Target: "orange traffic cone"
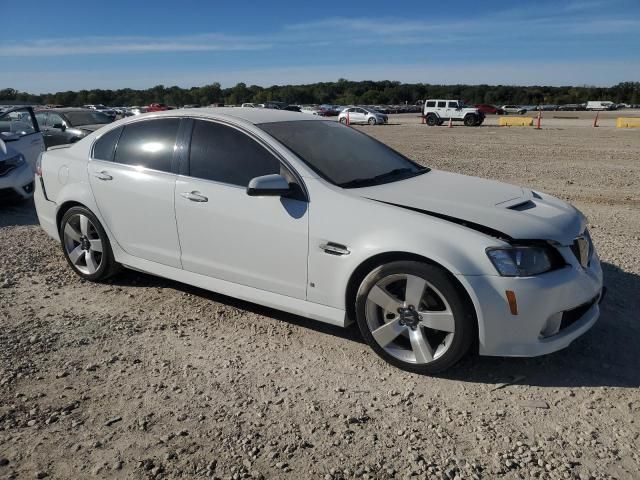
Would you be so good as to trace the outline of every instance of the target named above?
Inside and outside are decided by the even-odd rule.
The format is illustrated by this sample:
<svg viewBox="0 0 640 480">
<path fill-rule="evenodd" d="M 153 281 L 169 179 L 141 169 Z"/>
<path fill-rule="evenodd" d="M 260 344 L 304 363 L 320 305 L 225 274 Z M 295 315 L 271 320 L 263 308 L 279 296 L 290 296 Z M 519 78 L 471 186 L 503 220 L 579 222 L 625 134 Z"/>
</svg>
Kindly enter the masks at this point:
<svg viewBox="0 0 640 480">
<path fill-rule="evenodd" d="M 453 124 L 452 126 L 452 119 L 450 116 L 448 124 L 448 128 L 452 128 Z"/>
<path fill-rule="evenodd" d="M 598 122 L 599 112 L 597 112 L 593 122 L 593 128 L 598 127 Z"/>
</svg>

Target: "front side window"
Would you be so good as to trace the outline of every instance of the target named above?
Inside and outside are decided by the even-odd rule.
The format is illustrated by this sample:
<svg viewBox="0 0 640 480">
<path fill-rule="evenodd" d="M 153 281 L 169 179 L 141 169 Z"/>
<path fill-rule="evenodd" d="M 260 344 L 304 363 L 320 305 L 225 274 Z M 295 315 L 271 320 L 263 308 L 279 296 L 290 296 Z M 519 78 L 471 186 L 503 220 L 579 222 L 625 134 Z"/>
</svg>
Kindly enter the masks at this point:
<svg viewBox="0 0 640 480">
<path fill-rule="evenodd" d="M 357 130 L 333 121 L 300 120 L 259 124 L 258 126 L 282 143 L 315 171 L 330 182 L 344 188 L 353 188 L 371 186 L 401 180 L 427 172 L 429 169 L 418 165 L 384 144 Z"/>
<path fill-rule="evenodd" d="M 172 172 L 172 164 L 179 122 L 178 118 L 169 118 L 165 119 L 156 119 L 136 122 L 126 125 L 119 139 L 114 159 L 115 162 L 128 165 L 133 165 L 166 172 Z"/>
<path fill-rule="evenodd" d="M 45 126 L 46 124 L 48 114 L 45 112 L 37 112 L 36 114 L 35 112 L 36 119 L 40 127 L 41 126 Z"/>
<path fill-rule="evenodd" d="M 278 159 L 257 142 L 244 133 L 232 127 L 208 121 L 196 120 L 194 126 L 191 141 L 189 175 L 197 178 L 246 187 L 251 179 L 260 176 L 280 173 L 280 163 Z"/>
<path fill-rule="evenodd" d="M 458 108 L 458 102 L 456 101 L 452 102 L 449 102 L 448 107 L 451 108 Z"/>
<path fill-rule="evenodd" d="M 64 121 L 62 117 L 60 115 L 53 113 L 49 113 L 47 126 L 55 128 L 61 128 L 63 124 L 64 126 Z"/>
<path fill-rule="evenodd" d="M 38 131 L 35 121 L 29 109 L 26 108 L 22 109 L 18 109 L 10 111 L 0 116 L 0 133 L 5 132 L 16 134 L 20 136 L 28 135 Z"/>
<path fill-rule="evenodd" d="M 92 158 L 101 160 L 112 161 L 114 157 L 115 148 L 123 128 L 121 127 L 110 131 L 101 136 L 94 144 Z"/>
</svg>

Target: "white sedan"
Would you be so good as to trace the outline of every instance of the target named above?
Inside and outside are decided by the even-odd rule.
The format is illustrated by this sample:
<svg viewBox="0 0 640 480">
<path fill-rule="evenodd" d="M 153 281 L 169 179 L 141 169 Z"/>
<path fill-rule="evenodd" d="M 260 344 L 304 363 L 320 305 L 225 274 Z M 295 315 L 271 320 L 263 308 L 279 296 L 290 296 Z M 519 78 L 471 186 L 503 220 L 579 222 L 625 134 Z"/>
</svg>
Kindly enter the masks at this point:
<svg viewBox="0 0 640 480">
<path fill-rule="evenodd" d="M 101 282 L 124 266 L 339 326 L 356 321 L 366 341 L 378 355 L 394 365 L 418 373 L 434 373 L 453 365 L 475 344 L 482 355 L 536 356 L 564 348 L 596 322 L 603 290 L 602 271 L 581 213 L 563 201 L 525 188 L 426 168 L 357 130 L 318 117 L 274 110 L 220 108 L 163 112 L 119 120 L 68 147 L 45 152 L 40 160 L 35 200 L 40 223 L 48 235 L 61 242 L 68 264 L 81 278 Z"/>
</svg>

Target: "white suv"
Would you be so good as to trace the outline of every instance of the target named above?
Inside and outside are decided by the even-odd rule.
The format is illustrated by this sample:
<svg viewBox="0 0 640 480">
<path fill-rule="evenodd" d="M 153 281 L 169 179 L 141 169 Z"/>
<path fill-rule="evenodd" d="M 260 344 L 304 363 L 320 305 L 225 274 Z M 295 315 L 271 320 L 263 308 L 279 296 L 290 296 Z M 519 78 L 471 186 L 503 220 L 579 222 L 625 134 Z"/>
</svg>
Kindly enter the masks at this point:
<svg viewBox="0 0 640 480">
<path fill-rule="evenodd" d="M 456 100 L 443 100 L 433 99 L 424 101 L 424 110 L 423 114 L 425 118 L 426 122 L 429 126 L 441 125 L 450 119 L 453 121 L 462 121 L 467 126 L 479 126 L 484 120 L 484 114 L 476 108 L 466 106 L 463 102 Z"/>
</svg>

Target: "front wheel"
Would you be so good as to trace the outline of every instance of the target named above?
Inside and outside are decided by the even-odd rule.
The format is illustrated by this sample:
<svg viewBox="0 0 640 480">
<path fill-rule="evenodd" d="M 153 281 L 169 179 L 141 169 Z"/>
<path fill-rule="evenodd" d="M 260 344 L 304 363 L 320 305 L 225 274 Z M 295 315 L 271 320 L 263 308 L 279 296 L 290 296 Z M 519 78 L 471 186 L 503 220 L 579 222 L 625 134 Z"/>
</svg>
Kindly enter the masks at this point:
<svg viewBox="0 0 640 480">
<path fill-rule="evenodd" d="M 424 374 L 433 374 L 451 367 L 465 355 L 473 342 L 475 315 L 446 271 L 434 265 L 412 261 L 397 261 L 377 267 L 363 280 L 356 297 L 356 319 L 363 337 L 377 354 L 392 365 L 408 371 Z"/>
<path fill-rule="evenodd" d="M 339 122 L 342 124 L 346 125 L 347 122 L 346 117 L 343 117 L 339 119 Z"/>
<path fill-rule="evenodd" d="M 464 125 L 467 126 L 474 126 L 478 123 L 475 115 L 471 114 L 472 115 L 467 115 L 464 119 Z"/>
<path fill-rule="evenodd" d="M 64 214 L 60 223 L 60 236 L 65 257 L 72 269 L 82 278 L 92 281 L 101 281 L 108 278 L 118 271 L 119 266 L 115 261 L 108 237 L 100 223 L 93 213 L 85 207 L 78 206 L 71 208 Z"/>
<path fill-rule="evenodd" d="M 369 125 L 373 125 L 372 126 L 377 124 L 377 122 L 375 118 L 374 117 L 370 117 L 372 118 L 369 118 L 368 123 Z"/>
</svg>

